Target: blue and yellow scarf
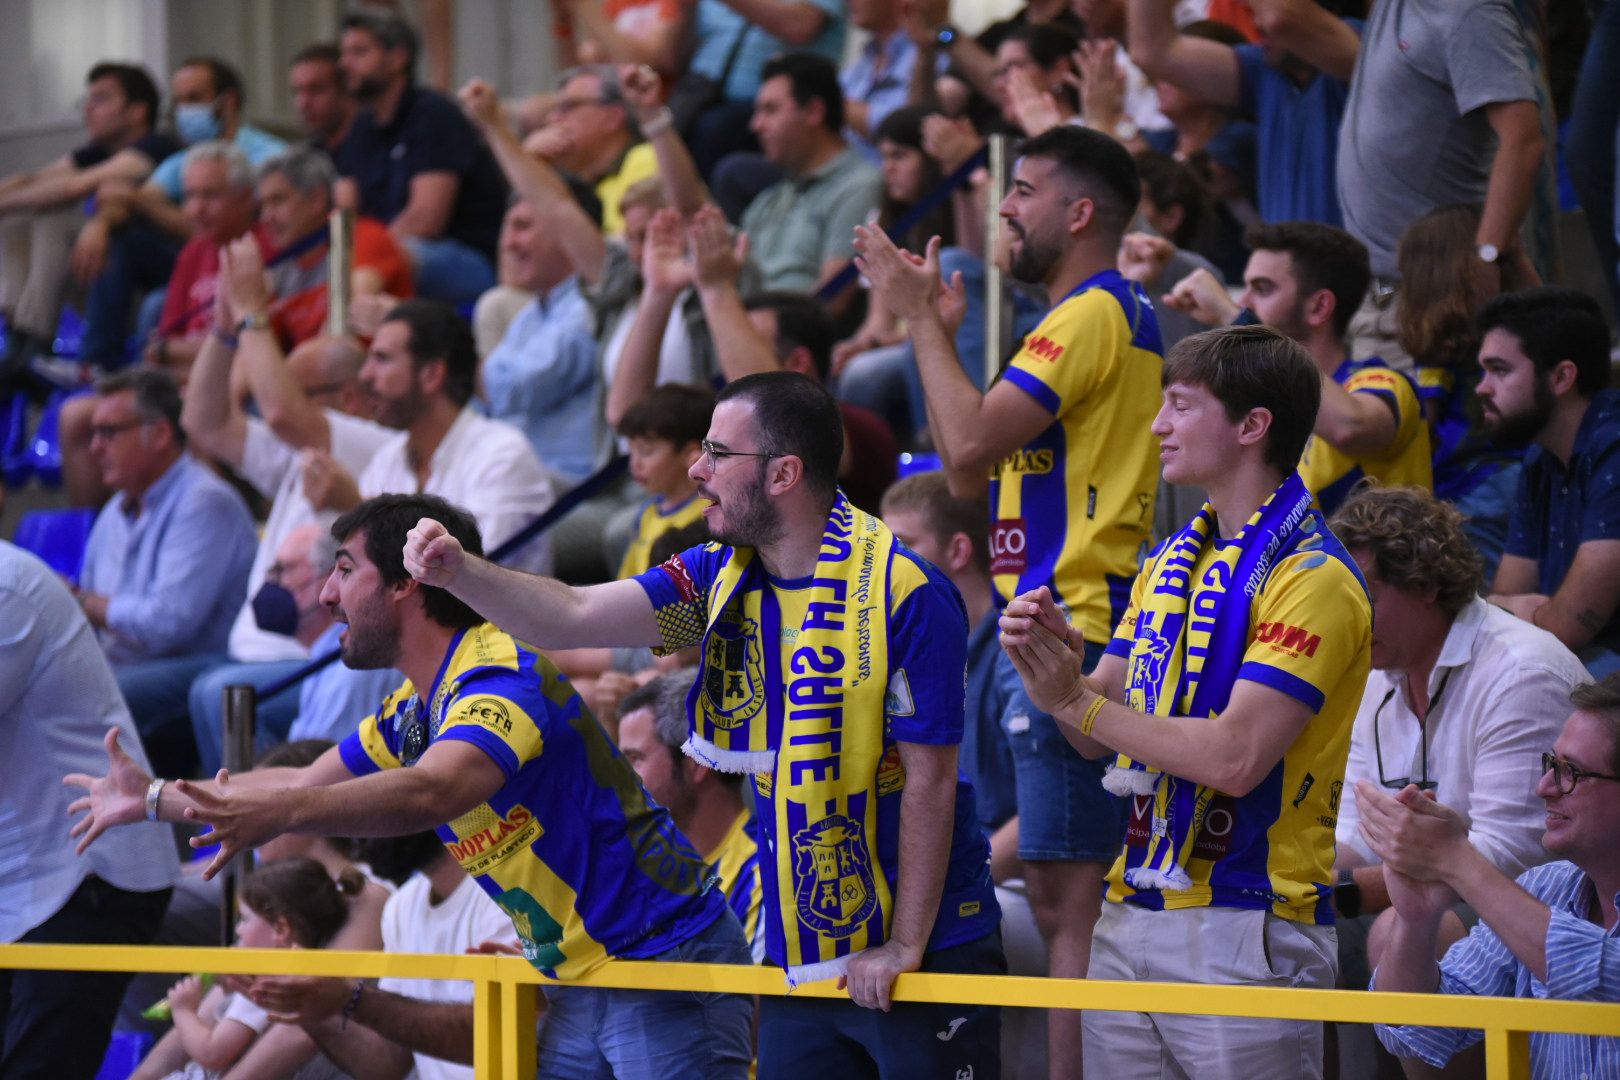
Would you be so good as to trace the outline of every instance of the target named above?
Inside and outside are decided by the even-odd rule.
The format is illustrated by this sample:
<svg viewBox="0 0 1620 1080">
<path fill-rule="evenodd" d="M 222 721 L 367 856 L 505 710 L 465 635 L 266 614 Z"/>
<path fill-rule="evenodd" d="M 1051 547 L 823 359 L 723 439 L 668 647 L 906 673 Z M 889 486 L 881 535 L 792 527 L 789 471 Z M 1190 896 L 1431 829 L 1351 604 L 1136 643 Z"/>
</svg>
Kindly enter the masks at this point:
<svg viewBox="0 0 1620 1080">
<path fill-rule="evenodd" d="M 1252 603 L 1277 560 L 1315 531 L 1301 528 L 1311 517 L 1311 495 L 1295 471 L 1267 498 L 1227 548 L 1225 587 L 1211 609 L 1190 618 L 1195 566 L 1216 528 L 1215 511 L 1207 502 L 1189 524 L 1171 539 L 1156 561 L 1137 618 L 1127 672 L 1127 706 L 1154 715 L 1210 718 L 1225 709 L 1246 651 Z M 1185 890 L 1192 885 L 1185 866 L 1214 789 L 1157 771 L 1122 754 L 1108 768 L 1102 784 L 1115 795 L 1154 795 L 1152 834 L 1141 864 L 1125 871 L 1125 882 L 1135 889 Z"/>
<path fill-rule="evenodd" d="M 840 975 L 854 953 L 885 941 L 893 898 L 874 851 L 879 787 L 894 769 L 883 769 L 885 701 L 889 669 L 889 569 L 895 546 L 893 535 L 877 517 L 855 509 L 839 491 L 825 528 L 803 618 L 784 668 L 780 608 L 752 549 L 733 548 L 708 595 L 708 625 L 702 645 L 703 671 L 687 697 L 690 735 L 683 749 L 696 760 L 721 771 L 761 774 L 756 786 L 770 793 L 774 831 L 774 871 L 790 986 Z M 751 615 L 747 597 L 758 596 L 758 608 Z"/>
</svg>

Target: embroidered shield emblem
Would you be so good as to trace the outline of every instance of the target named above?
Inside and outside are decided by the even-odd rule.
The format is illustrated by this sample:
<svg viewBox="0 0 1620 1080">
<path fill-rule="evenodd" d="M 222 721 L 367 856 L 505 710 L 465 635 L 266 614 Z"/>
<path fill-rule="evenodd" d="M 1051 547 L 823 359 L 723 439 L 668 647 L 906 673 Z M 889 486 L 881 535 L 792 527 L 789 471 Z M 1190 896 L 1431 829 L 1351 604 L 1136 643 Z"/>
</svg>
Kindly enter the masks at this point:
<svg viewBox="0 0 1620 1080">
<path fill-rule="evenodd" d="M 875 912 L 878 900 L 869 852 L 861 825 L 846 816 L 835 813 L 793 834 L 797 907 L 801 922 L 832 939 L 852 936 Z"/>
<path fill-rule="evenodd" d="M 1130 673 L 1129 688 L 1133 699 L 1130 703 L 1132 707 L 1151 713 L 1158 713 L 1158 699 L 1161 688 L 1173 693 L 1175 688 L 1163 686 L 1173 647 L 1184 616 L 1170 616 L 1165 619 L 1166 626 L 1162 632 L 1144 619 L 1135 638 L 1130 659 Z"/>
<path fill-rule="evenodd" d="M 708 720 L 716 728 L 729 731 L 741 726 L 758 714 L 764 705 L 762 657 L 756 621 L 727 612 L 713 627 L 705 645 L 704 668 L 704 705 Z"/>
</svg>

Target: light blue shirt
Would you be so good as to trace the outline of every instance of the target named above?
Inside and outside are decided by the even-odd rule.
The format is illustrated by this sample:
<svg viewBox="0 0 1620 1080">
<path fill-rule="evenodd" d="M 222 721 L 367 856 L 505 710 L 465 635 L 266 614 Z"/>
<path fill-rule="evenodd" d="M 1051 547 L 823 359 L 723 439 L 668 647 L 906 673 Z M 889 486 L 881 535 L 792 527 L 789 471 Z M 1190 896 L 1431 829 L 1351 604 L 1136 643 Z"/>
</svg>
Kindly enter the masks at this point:
<svg viewBox="0 0 1620 1080">
<path fill-rule="evenodd" d="M 542 465 L 572 484 L 584 479 L 595 469 L 606 435 L 598 399 L 601 386 L 593 310 L 581 291 L 578 277 L 573 275 L 520 311 L 495 349 L 485 358 L 483 373 L 489 415 L 521 428 L 534 448 Z"/>
<path fill-rule="evenodd" d="M 1620 926 L 1606 930 L 1588 917 L 1598 904 L 1593 883 L 1578 867 L 1566 860 L 1534 867 L 1518 877 L 1517 883 L 1552 910 L 1546 941 L 1547 981 L 1538 980 L 1486 923 L 1478 923 L 1467 937 L 1453 946 L 1441 962 L 1439 990 L 1443 993 L 1620 1003 Z M 1531 1075 L 1539 1080 L 1560 1080 L 1585 1076 L 1593 1078 L 1620 1076 L 1620 1037 L 1530 1032 Z M 1482 1040 L 1481 1030 L 1379 1025 L 1375 1029 L 1384 1046 L 1396 1056 L 1417 1057 L 1437 1067 L 1444 1066 L 1454 1055 Z"/>
<path fill-rule="evenodd" d="M 909 85 L 917 54 L 916 45 L 903 30 L 898 29 L 886 39 L 870 38 L 851 62 L 840 71 L 839 80 L 846 102 L 859 101 L 867 106 L 868 129 L 874 133 L 888 115 L 907 103 Z M 844 136 L 875 164 L 881 161 L 875 143 L 863 138 L 846 124 Z"/>
<path fill-rule="evenodd" d="M 394 669 L 355 670 L 338 661 L 330 664 L 304 680 L 300 687 L 299 713 L 289 729 L 288 740 L 322 739 L 340 743 L 358 729 L 364 719 L 378 711 L 386 698 L 405 681 L 405 677 Z M 333 623 L 310 648 L 310 657 L 317 658 L 338 650 L 343 624 Z"/>
<path fill-rule="evenodd" d="M 119 729 L 121 745 L 142 770 L 150 770 L 141 742 L 113 675 L 85 617 L 56 573 L 31 554 L 0 540 L 0 758 L 10 766 L 0 787 L 0 943 L 12 942 L 56 913 L 90 873 L 127 892 L 149 892 L 174 885 L 179 873 L 172 834 L 166 825 L 141 823 L 120 828 L 94 842 L 83 857 L 75 856 L 67 806 L 84 792 L 63 785 L 61 777 L 74 772 L 100 776 L 108 766 L 102 741 L 109 727 Z"/>
<path fill-rule="evenodd" d="M 99 633 L 108 659 L 116 665 L 169 657 L 225 652 L 231 624 L 243 599 L 257 543 L 254 523 L 240 496 L 221 479 L 190 457 L 182 456 L 145 493 L 138 508 L 130 509 L 123 494 L 115 494 L 99 512 L 88 539 L 81 585 L 84 591 L 108 596 L 107 627 Z"/>
<path fill-rule="evenodd" d="M 244 154 L 252 165 L 257 166 L 263 161 L 288 149 L 288 143 L 264 131 L 244 123 L 239 126 L 232 144 Z M 178 203 L 183 199 L 183 171 L 186 157 L 190 152 L 188 148 L 171 155 L 163 160 L 152 173 L 151 182 L 160 186 L 171 201 Z"/>
<path fill-rule="evenodd" d="M 726 100 L 752 102 L 759 88 L 761 71 L 766 62 L 778 54 L 797 50 L 746 19 L 721 0 L 699 0 L 695 35 L 696 47 L 688 70 L 718 81 L 739 35 L 743 35 L 723 88 Z M 846 6 L 843 0 L 808 0 L 812 5 L 825 11 L 828 17 L 820 34 L 802 49 L 825 57 L 838 66 L 842 57 L 846 24 Z"/>
</svg>

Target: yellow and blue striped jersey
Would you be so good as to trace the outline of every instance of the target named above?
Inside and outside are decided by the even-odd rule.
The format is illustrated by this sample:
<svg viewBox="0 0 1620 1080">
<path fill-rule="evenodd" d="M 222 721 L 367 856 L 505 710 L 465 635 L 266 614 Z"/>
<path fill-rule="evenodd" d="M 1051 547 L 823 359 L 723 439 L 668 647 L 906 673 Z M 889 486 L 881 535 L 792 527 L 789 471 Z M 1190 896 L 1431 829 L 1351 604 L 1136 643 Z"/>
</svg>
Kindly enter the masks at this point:
<svg viewBox="0 0 1620 1080">
<path fill-rule="evenodd" d="M 1193 886 L 1183 891 L 1137 890 L 1125 883 L 1125 870 L 1141 864 L 1153 830 L 1153 795 L 1132 796 L 1124 847 L 1108 874 L 1106 899 L 1156 910 L 1213 906 L 1268 909 L 1278 916 L 1301 922 L 1331 923 L 1335 832 L 1352 729 L 1370 667 L 1371 608 L 1362 579 L 1348 553 L 1313 511 L 1323 542 L 1304 547 L 1278 560 L 1251 604 L 1249 630 L 1237 679 L 1261 683 L 1307 705 L 1315 714 L 1270 772 L 1245 796 L 1215 793 L 1204 813 L 1185 867 Z M 1213 539 L 1206 544 L 1192 570 L 1191 613 L 1214 611 L 1243 549 L 1238 542 Z M 1144 595 L 1156 564 L 1170 546 L 1168 542 L 1154 552 L 1133 585 L 1131 606 L 1109 646 L 1109 654 L 1130 657 Z"/>
<path fill-rule="evenodd" d="M 990 491 L 992 575 L 1001 602 L 1046 584 L 1088 641 L 1106 643 L 1126 608 L 1132 580 L 1151 534 L 1158 476 L 1157 441 L 1149 430 L 1161 400 L 1162 344 L 1154 308 L 1140 287 L 1110 268 L 1084 281 L 1027 337 L 1001 378 L 1022 389 L 1053 415 L 1051 426 L 992 468 Z"/>
<path fill-rule="evenodd" d="M 746 807 L 740 812 L 725 836 L 714 851 L 707 853 L 719 878 L 719 884 L 733 913 L 739 919 L 756 964 L 765 958 L 760 916 L 762 898 L 759 869 L 759 848 L 752 810 Z"/>
<path fill-rule="evenodd" d="M 660 508 L 658 498 L 649 499 L 637 520 L 637 527 L 620 565 L 617 576 L 621 579 L 634 577 L 652 567 L 651 553 L 659 538 L 668 533 L 700 521 L 708 502 L 697 495 L 695 490 L 689 497 L 667 511 Z"/>
<path fill-rule="evenodd" d="M 452 856 L 511 917 L 529 962 L 549 977 L 576 979 L 611 958 L 649 959 L 705 930 L 724 914 L 725 900 L 710 870 L 674 825 L 669 813 L 648 797 L 636 775 L 565 678 L 545 658 L 489 623 L 458 632 L 425 700 L 408 680 L 339 747 L 344 763 L 355 776 L 411 765 L 434 741 L 461 739 L 485 752 L 506 775 L 506 784 L 487 801 L 437 830 Z"/>
<path fill-rule="evenodd" d="M 1372 395 L 1389 405 L 1397 424 L 1395 439 L 1380 453 L 1361 457 L 1350 456 L 1314 433 L 1306 443 L 1298 471 L 1322 512 L 1330 517 L 1361 478 L 1372 477 L 1380 486 L 1413 485 L 1433 490 L 1433 473 L 1429 428 L 1423 417 L 1417 389 L 1407 376 L 1387 366 L 1381 359 L 1345 360 L 1334 373 L 1334 380 L 1349 393 Z"/>
</svg>

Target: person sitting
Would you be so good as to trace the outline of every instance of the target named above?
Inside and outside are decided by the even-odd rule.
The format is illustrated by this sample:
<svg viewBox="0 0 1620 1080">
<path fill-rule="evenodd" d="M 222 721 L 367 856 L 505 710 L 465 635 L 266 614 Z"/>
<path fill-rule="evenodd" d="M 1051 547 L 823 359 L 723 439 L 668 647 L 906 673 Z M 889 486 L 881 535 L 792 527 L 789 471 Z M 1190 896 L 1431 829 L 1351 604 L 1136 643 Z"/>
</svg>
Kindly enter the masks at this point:
<svg viewBox="0 0 1620 1080">
<path fill-rule="evenodd" d="M 290 96 L 307 144 L 330 155 L 337 152 L 346 138 L 358 107 L 345 82 L 341 64 L 341 53 L 337 45 L 329 42 L 318 42 L 304 47 L 295 54 L 288 68 Z"/>
<path fill-rule="evenodd" d="M 16 386 L 32 359 L 50 354 L 70 277 L 69 254 L 85 218 L 80 204 L 104 182 L 143 183 L 159 163 L 181 148 L 173 136 L 157 130 L 159 94 L 151 77 L 142 66 L 102 61 L 89 70 L 83 102 L 84 145 L 36 170 L 14 172 L 0 182 L 0 311 L 6 318 L 6 338 L 0 360 L 0 399 Z"/>
<path fill-rule="evenodd" d="M 395 14 L 374 10 L 353 12 L 343 20 L 341 62 L 348 89 L 362 106 L 334 160 L 342 178 L 337 202 L 384 221 L 410 254 L 417 291 L 422 296 L 453 303 L 470 303 L 495 283 L 493 263 L 507 188 L 487 148 L 453 102 L 440 93 L 414 84 L 417 38 L 410 26 Z"/>
<path fill-rule="evenodd" d="M 1394 914 L 1391 932 L 1371 985 L 1382 991 L 1620 1002 L 1620 979 L 1614 943 L 1620 928 L 1620 849 L 1613 841 L 1620 829 L 1620 675 L 1612 674 L 1598 682 L 1581 684 L 1569 696 L 1571 711 L 1551 749 L 1540 756 L 1542 771 L 1534 790 L 1547 806 L 1542 844 L 1558 859 L 1513 877 L 1493 865 L 1470 841 L 1466 817 L 1411 785 L 1394 795 L 1364 781 L 1356 788 L 1365 842 L 1381 860 Z M 1533 1032 L 1529 1036 L 1530 1074 L 1538 1079 L 1612 1075 L 1620 1066 L 1620 1038 Z M 1379 1024 L 1378 1036 L 1391 1053 L 1441 1067 L 1481 1039 L 1480 1030 Z M 1443 918 L 1459 899 L 1479 914 L 1480 923 L 1436 963 L 1436 947 Z"/>
<path fill-rule="evenodd" d="M 242 602 L 256 543 L 253 521 L 240 495 L 187 453 L 178 386 L 163 372 L 138 369 L 105 377 L 97 386 L 91 418 L 90 452 L 107 487 L 116 493 L 98 513 L 87 542 L 79 599 L 106 652 L 137 725 L 148 742 L 171 724 L 184 724 L 187 713 L 186 693 L 194 676 L 224 655 L 232 619 Z M 155 757 L 172 753 L 150 744 Z"/>
<path fill-rule="evenodd" d="M 878 131 L 888 117 L 906 105 L 918 49 L 903 27 L 902 0 L 863 0 L 850 6 L 849 17 L 852 24 L 867 35 L 858 55 L 840 69 L 840 83 L 845 99 L 846 138 L 874 162 L 879 161 Z"/>
<path fill-rule="evenodd" d="M 247 874 L 242 883 L 235 942 L 239 948 L 322 949 L 349 917 L 348 899 L 363 890 L 366 880 L 353 868 L 334 881 L 321 864 L 310 858 L 295 857 L 269 862 Z M 159 1080 L 166 1077 L 190 1076 L 186 1066 L 193 1063 L 212 1075 L 226 1074 L 270 1028 L 271 1018 L 245 995 L 218 985 L 209 988 L 194 974 L 176 982 L 166 995 L 175 1027 L 156 1043 L 130 1080 Z M 339 1076 L 329 1062 L 319 1061 L 313 1040 L 306 1039 L 293 1061 L 283 1057 L 280 1074 L 304 1080 Z"/>
<path fill-rule="evenodd" d="M 706 501 L 697 496 L 697 483 L 687 473 L 701 451 L 701 443 L 708 430 L 714 404 L 714 393 L 697 387 L 673 384 L 655 387 L 643 401 L 632 407 L 618 424 L 618 435 L 628 443 L 629 469 L 632 479 L 650 496 L 641 511 L 631 543 L 618 567 L 617 578 L 630 578 L 658 564 L 650 556 L 661 535 L 700 522 Z"/>
<path fill-rule="evenodd" d="M 1375 357 L 1355 358 L 1348 355 L 1344 340 L 1349 322 L 1366 292 L 1371 275 L 1366 249 L 1342 228 L 1302 221 L 1258 226 L 1248 231 L 1246 242 L 1253 252 L 1244 272 L 1245 290 L 1237 303 L 1208 271 L 1196 271 L 1180 282 L 1165 299 L 1168 304 L 1212 326 L 1256 322 L 1277 329 L 1305 347 L 1322 373 L 1322 401 L 1313 435 L 1299 464 L 1301 476 L 1324 512 L 1331 514 L 1363 475 L 1383 484 L 1409 484 L 1432 489 L 1432 464 L 1427 427 L 1412 379 Z"/>
<path fill-rule="evenodd" d="M 1486 428 L 1498 442 L 1509 446 L 1531 444 L 1520 477 L 1504 552 L 1489 599 L 1521 618 L 1548 630 L 1574 650 L 1594 677 L 1620 670 L 1620 526 L 1620 483 L 1615 482 L 1620 458 L 1620 390 L 1609 388 L 1609 334 L 1595 299 L 1572 289 L 1548 287 L 1501 295 L 1482 309 L 1479 396 Z"/>
<path fill-rule="evenodd" d="M 602 63 L 569 69 L 558 78 L 558 95 L 552 107 L 552 122 L 524 139 L 523 149 L 555 168 L 590 185 L 603 208 L 602 232 L 610 236 L 621 236 L 624 226 L 618 203 L 629 186 L 657 174 L 657 159 L 653 148 L 641 139 L 622 96 L 616 68 Z"/>
<path fill-rule="evenodd" d="M 1363 488 L 1346 500 L 1328 524 L 1360 567 L 1373 600 L 1372 670 L 1355 721 L 1343 784 L 1349 790 L 1362 780 L 1393 791 L 1415 782 L 1468 819 L 1468 841 L 1501 871 L 1513 876 L 1544 861 L 1541 808 L 1532 803 L 1537 754 L 1556 737 L 1560 713 L 1570 691 L 1588 678 L 1576 657 L 1556 639 L 1480 599 L 1480 561 L 1465 536 L 1460 513 L 1428 492 L 1417 488 Z M 1335 904 L 1338 919 L 1342 985 L 1362 987 L 1388 929 L 1388 898 L 1379 861 L 1360 834 L 1361 819 L 1355 800 L 1341 800 L 1338 811 Z M 1463 933 L 1462 923 L 1447 920 L 1448 944 Z"/>
<path fill-rule="evenodd" d="M 685 703 L 698 671 L 694 668 L 684 668 L 661 675 L 630 692 L 617 704 L 618 746 L 653 799 L 670 811 L 676 826 L 715 870 L 732 911 L 741 925 L 755 963 L 763 962 L 765 950 L 761 912 L 758 839 L 754 829 L 752 800 L 745 801 L 742 776 L 709 769 L 681 752 L 689 734 Z"/>
</svg>

